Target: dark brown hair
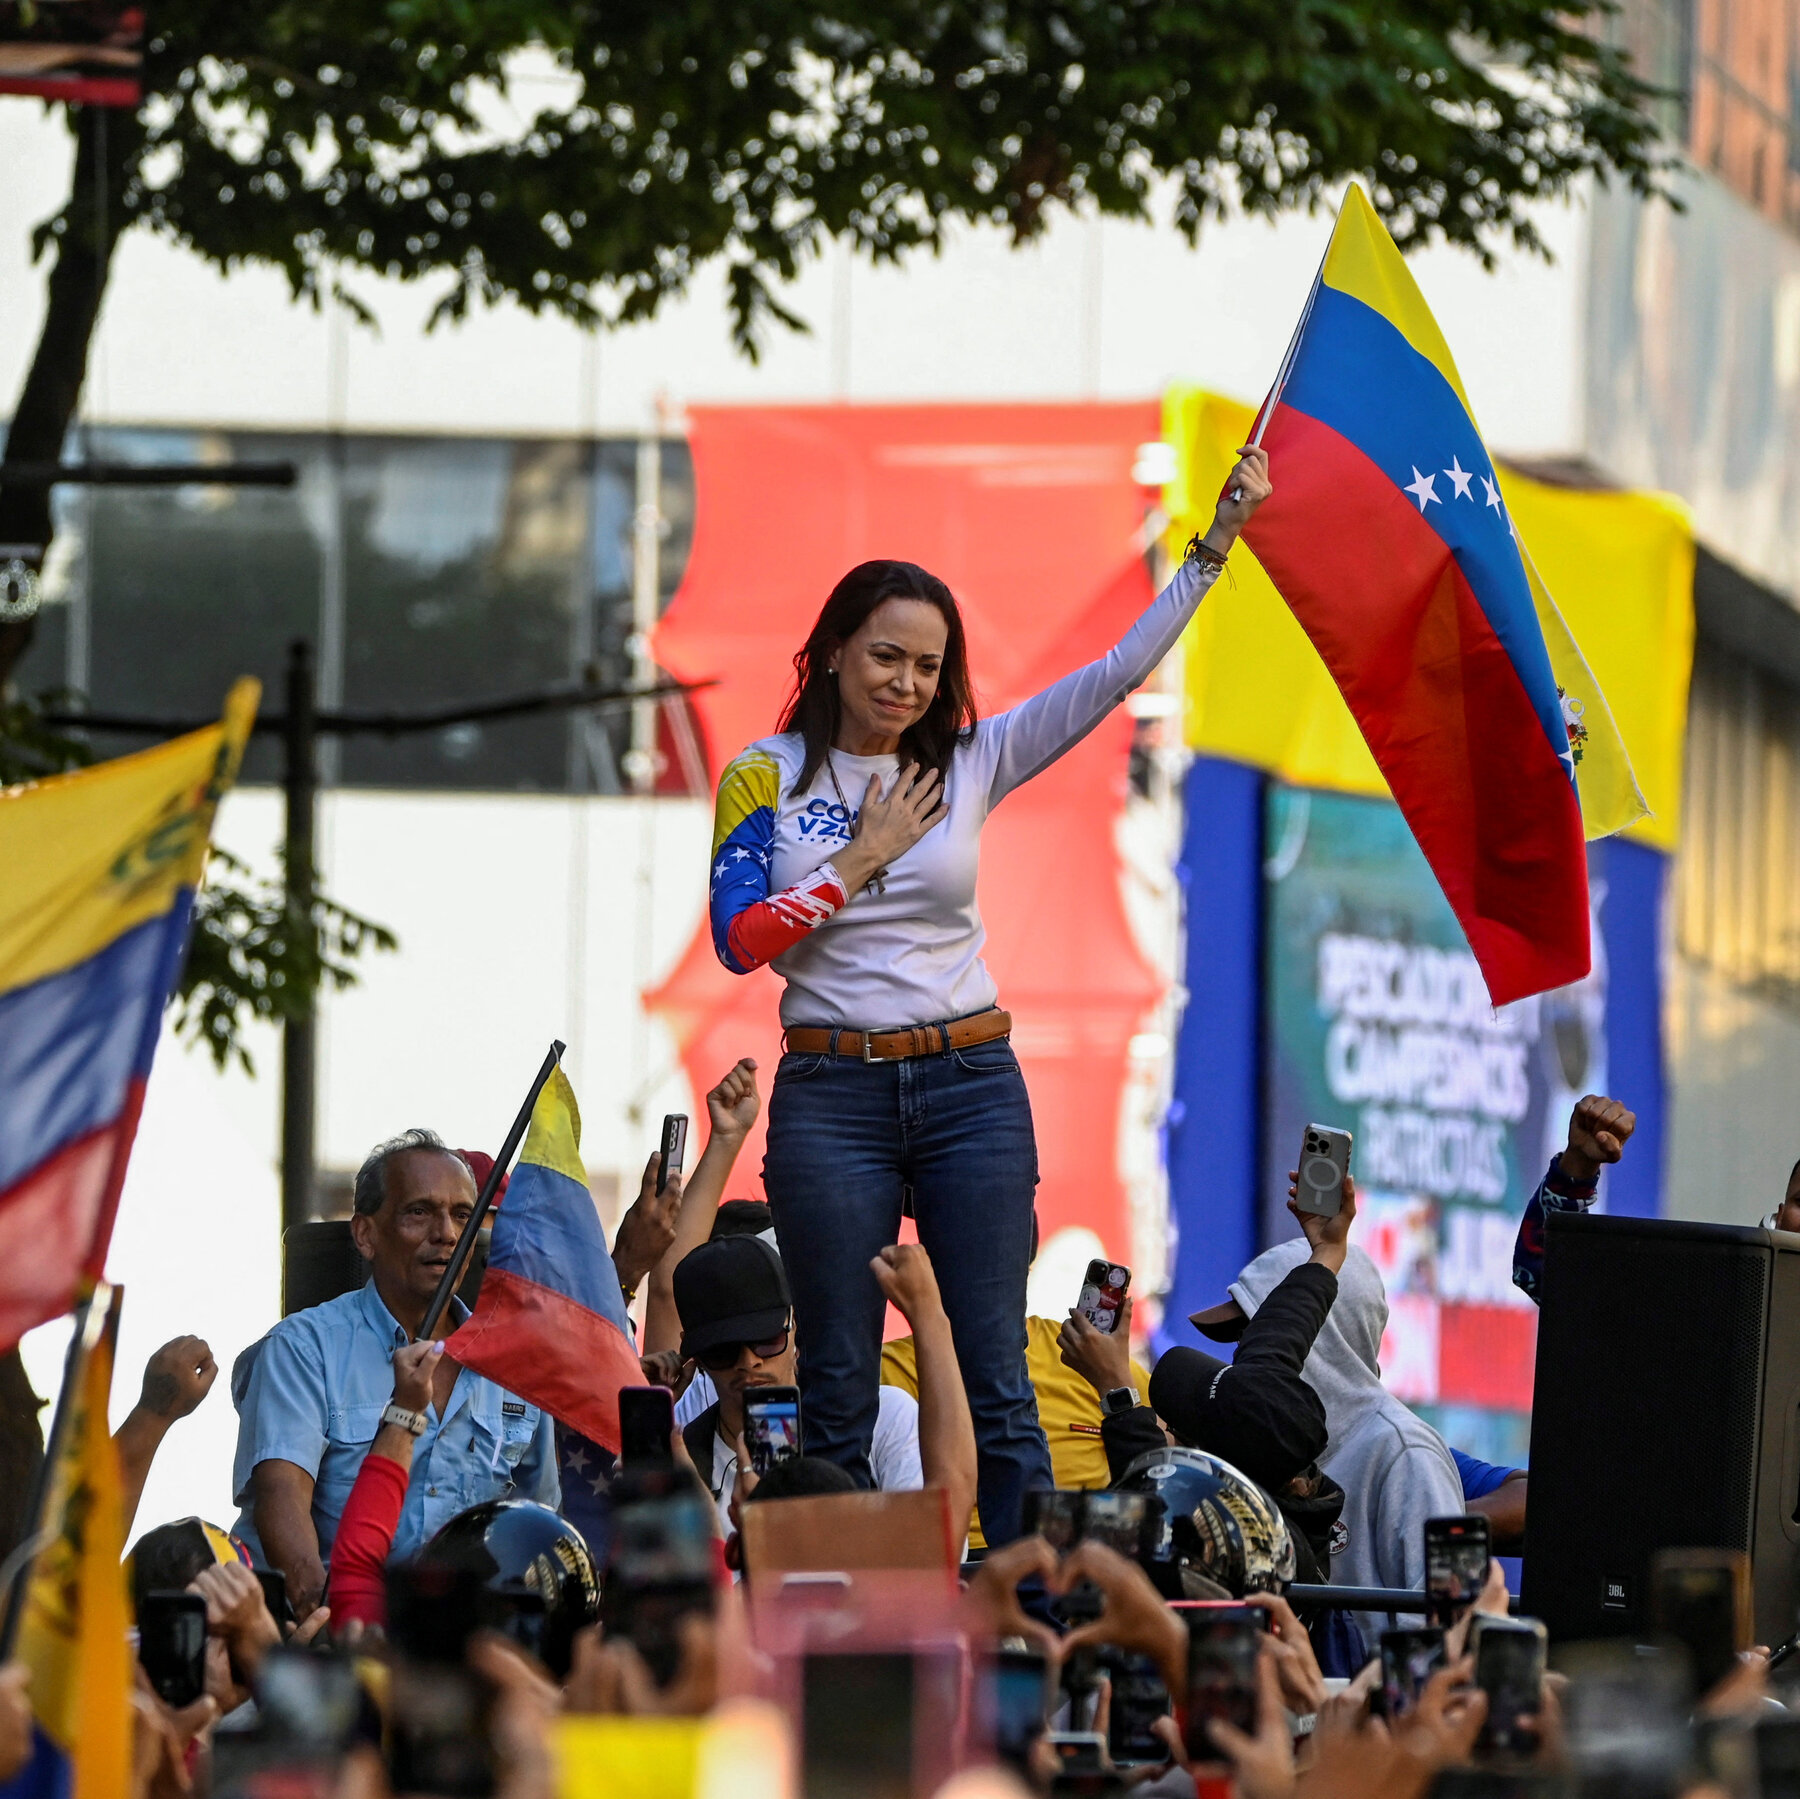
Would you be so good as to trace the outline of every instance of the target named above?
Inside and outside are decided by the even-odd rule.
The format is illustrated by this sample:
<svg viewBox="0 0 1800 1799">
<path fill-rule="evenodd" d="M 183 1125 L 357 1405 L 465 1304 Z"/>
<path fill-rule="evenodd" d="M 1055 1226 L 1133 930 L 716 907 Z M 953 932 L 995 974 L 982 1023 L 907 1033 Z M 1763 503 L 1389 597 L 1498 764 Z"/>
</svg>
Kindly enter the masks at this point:
<svg viewBox="0 0 1800 1799">
<path fill-rule="evenodd" d="M 831 652 L 849 641 L 881 603 L 892 598 L 916 600 L 935 607 L 946 621 L 946 640 L 936 691 L 926 714 L 902 735 L 898 752 L 902 764 L 915 763 L 946 776 L 953 749 L 972 735 L 977 716 L 959 607 L 946 584 L 915 564 L 879 559 L 855 566 L 838 582 L 827 599 L 803 647 L 794 655 L 795 683 L 777 727 L 779 733 L 800 732 L 805 742 L 805 758 L 796 791 L 806 792 L 835 739 L 841 720 L 841 704 L 836 681 L 827 669 Z"/>
</svg>

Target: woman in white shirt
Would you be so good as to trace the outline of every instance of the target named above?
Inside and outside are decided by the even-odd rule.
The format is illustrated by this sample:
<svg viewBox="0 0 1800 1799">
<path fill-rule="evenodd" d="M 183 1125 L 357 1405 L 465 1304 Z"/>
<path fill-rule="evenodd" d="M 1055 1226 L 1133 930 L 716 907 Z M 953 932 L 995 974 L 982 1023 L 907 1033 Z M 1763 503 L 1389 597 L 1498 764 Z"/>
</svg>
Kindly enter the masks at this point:
<svg viewBox="0 0 1800 1799">
<path fill-rule="evenodd" d="M 1024 1492 L 1054 1483 L 1026 1369 L 1025 1296 L 1037 1162 L 1029 1102 L 994 984 L 980 957 L 985 935 L 975 900 L 980 830 L 992 806 L 1074 746 L 1151 673 L 1176 642 L 1251 514 L 1271 490 L 1264 451 L 1243 450 L 1204 538 L 1196 538 L 1172 582 L 1110 653 L 1002 715 L 977 719 L 958 606 L 944 583 L 908 562 L 865 562 L 839 581 L 796 660 L 796 686 L 775 735 L 750 746 L 724 770 L 717 797 L 710 900 L 714 946 L 726 967 L 739 974 L 769 962 L 784 979 L 785 1050 L 771 1090 L 764 1182 L 786 1263 L 798 1325 L 806 1452 L 841 1462 L 866 1487 L 877 1411 L 883 1299 L 869 1262 L 897 1237 L 906 1188 L 952 1324 L 980 1450 L 979 1505 L 986 1541 L 996 1546 L 1020 1534 Z"/>
</svg>

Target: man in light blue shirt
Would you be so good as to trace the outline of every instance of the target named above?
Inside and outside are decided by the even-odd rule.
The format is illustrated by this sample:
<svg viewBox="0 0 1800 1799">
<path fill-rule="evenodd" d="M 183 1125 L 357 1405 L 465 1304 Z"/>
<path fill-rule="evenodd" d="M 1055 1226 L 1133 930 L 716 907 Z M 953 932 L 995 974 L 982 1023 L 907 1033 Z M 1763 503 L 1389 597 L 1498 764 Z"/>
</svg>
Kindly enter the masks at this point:
<svg viewBox="0 0 1800 1799">
<path fill-rule="evenodd" d="M 392 1352 L 416 1334 L 478 1196 L 468 1165 L 432 1133 L 414 1130 L 376 1148 L 356 1176 L 352 1234 L 372 1273 L 363 1289 L 286 1317 L 259 1345 L 238 1403 L 240 1426 L 234 1476 L 239 1534 L 285 1575 L 296 1613 L 303 1618 L 320 1601 L 331 1547 L 350 1488 L 393 1395 Z M 392 1553 L 407 1557 L 457 1513 L 481 1501 L 515 1496 L 557 1506 L 560 1498 L 552 1419 L 446 1355 L 439 1364 Z M 468 1312 L 455 1301 L 438 1334 L 447 1336 Z"/>
</svg>

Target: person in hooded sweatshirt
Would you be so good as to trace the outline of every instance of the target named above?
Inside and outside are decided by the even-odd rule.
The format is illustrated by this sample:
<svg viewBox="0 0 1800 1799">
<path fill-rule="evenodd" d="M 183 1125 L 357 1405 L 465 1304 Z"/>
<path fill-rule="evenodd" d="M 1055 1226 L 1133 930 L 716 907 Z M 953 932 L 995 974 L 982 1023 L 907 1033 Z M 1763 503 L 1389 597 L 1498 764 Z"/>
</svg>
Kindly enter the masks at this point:
<svg viewBox="0 0 1800 1799">
<path fill-rule="evenodd" d="M 1441 1437 L 1380 1384 L 1378 1355 L 1388 1316 L 1386 1292 L 1375 1264 L 1360 1247 L 1348 1246 L 1337 1280 L 1337 1296 L 1304 1364 L 1304 1378 L 1324 1403 L 1329 1434 L 1319 1467 L 1344 1489 L 1345 1501 L 1331 1563 L 1333 1584 L 1418 1589 L 1424 1586 L 1424 1523 L 1429 1518 L 1463 1513 L 1466 1509 L 1456 1464 Z M 1253 1260 L 1228 1289 L 1228 1301 L 1191 1317 L 1198 1330 L 1215 1341 L 1232 1341 L 1295 1268 L 1311 1259 L 1311 1246 L 1303 1239 L 1278 1244 Z M 1371 1646 L 1389 1622 L 1386 1614 L 1357 1614 L 1359 1626 Z M 1345 1210 L 1354 1209 L 1355 1185 L 1348 1175 L 1343 1184 Z"/>
</svg>

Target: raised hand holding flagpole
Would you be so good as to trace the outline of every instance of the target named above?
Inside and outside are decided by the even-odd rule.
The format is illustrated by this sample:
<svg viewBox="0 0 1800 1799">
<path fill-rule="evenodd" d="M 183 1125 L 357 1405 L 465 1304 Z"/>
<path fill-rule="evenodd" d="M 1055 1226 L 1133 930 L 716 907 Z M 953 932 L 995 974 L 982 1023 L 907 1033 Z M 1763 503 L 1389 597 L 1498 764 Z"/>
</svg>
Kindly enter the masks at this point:
<svg viewBox="0 0 1800 1799">
<path fill-rule="evenodd" d="M 479 1232 L 493 1204 L 494 1196 L 527 1130 L 540 1092 L 558 1065 L 567 1045 L 556 1039 L 549 1050 L 481 1188 L 474 1211 L 463 1228 L 450 1261 L 424 1317 L 415 1341 L 429 1340 L 462 1279 Z"/>
</svg>

